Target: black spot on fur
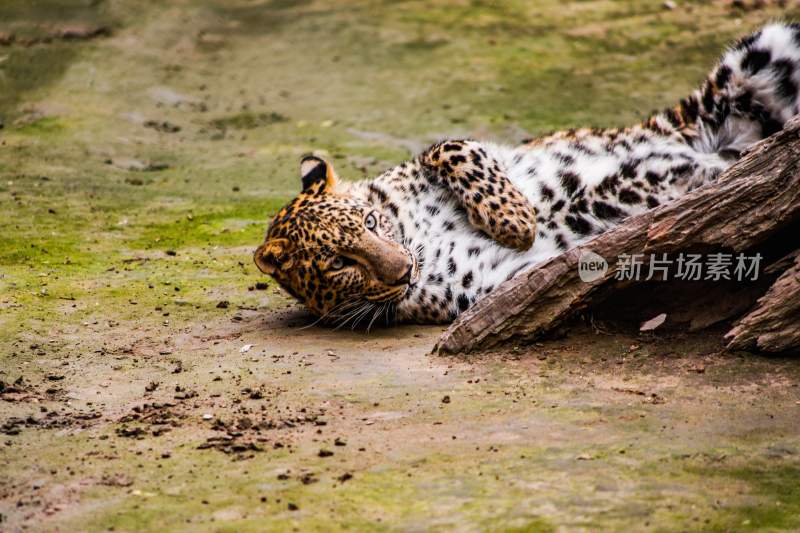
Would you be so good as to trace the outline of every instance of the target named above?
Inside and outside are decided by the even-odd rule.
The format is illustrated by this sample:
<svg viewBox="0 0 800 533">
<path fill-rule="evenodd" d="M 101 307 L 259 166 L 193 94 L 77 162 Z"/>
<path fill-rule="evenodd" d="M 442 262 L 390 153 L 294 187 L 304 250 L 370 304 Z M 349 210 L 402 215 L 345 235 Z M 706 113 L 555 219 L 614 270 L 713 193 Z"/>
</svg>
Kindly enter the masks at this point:
<svg viewBox="0 0 800 533">
<path fill-rule="evenodd" d="M 724 88 L 728 82 L 732 73 L 730 67 L 723 65 L 718 68 L 717 73 L 715 78 L 715 82 L 718 88 Z"/>
<path fill-rule="evenodd" d="M 484 174 L 481 170 L 472 170 L 474 171 L 467 172 L 467 176 L 473 181 L 479 181 L 483 179 L 484 179 L 485 175 Z"/>
<path fill-rule="evenodd" d="M 464 311 L 469 308 L 470 303 L 468 298 L 466 295 L 462 293 L 457 297 L 457 301 L 458 305 L 460 311 Z"/>
<path fill-rule="evenodd" d="M 636 192 L 630 189 L 626 188 L 620 191 L 618 197 L 621 202 L 627 204 L 636 204 L 641 202 L 642 200 L 641 196 Z"/>
<path fill-rule="evenodd" d="M 707 113 L 711 113 L 714 109 L 715 97 L 713 89 L 710 83 L 706 83 L 704 87 L 702 98 L 704 108 Z"/>
<path fill-rule="evenodd" d="M 473 274 L 471 270 L 470 272 L 469 272 L 463 276 L 462 281 L 462 286 L 466 289 L 470 288 L 473 282 Z"/>
<path fill-rule="evenodd" d="M 370 192 L 375 194 L 379 198 L 382 203 L 387 201 L 388 198 L 385 192 L 374 184 L 370 184 L 369 186 L 369 190 Z"/>
<path fill-rule="evenodd" d="M 430 284 L 437 285 L 443 283 L 444 279 L 442 274 L 429 274 L 427 280 Z"/>
<path fill-rule="evenodd" d="M 620 173 L 622 177 L 629 179 L 633 179 L 636 175 L 637 168 L 640 162 L 641 161 L 635 159 L 626 161 L 621 165 L 620 169 Z"/>
<path fill-rule="evenodd" d="M 567 215 L 565 218 L 567 224 L 573 232 L 583 236 L 590 234 L 592 230 L 592 226 L 587 220 L 580 216 Z"/>
<path fill-rule="evenodd" d="M 697 99 L 693 96 L 681 101 L 681 108 L 683 112 L 684 116 L 686 122 L 693 122 L 697 119 L 699 111 L 699 105 Z"/>
<path fill-rule="evenodd" d="M 645 174 L 645 178 L 648 183 L 652 186 L 659 184 L 663 180 L 663 176 L 660 175 L 652 171 L 647 171 Z"/>
<path fill-rule="evenodd" d="M 685 176 L 693 171 L 693 165 L 689 163 L 682 163 L 684 164 L 677 165 L 670 168 L 670 172 L 674 175 L 679 176 Z"/>
<path fill-rule="evenodd" d="M 769 50 L 750 49 L 746 54 L 741 63 L 741 68 L 746 71 L 748 71 L 752 74 L 756 74 L 770 62 L 771 54 Z"/>
<path fill-rule="evenodd" d="M 576 173 L 569 171 L 561 171 L 559 173 L 561 184 L 568 196 L 572 196 L 577 190 L 580 184 L 580 177 Z"/>
<path fill-rule="evenodd" d="M 623 212 L 618 208 L 605 202 L 599 201 L 595 201 L 592 206 L 592 210 L 594 215 L 601 219 L 605 220 L 618 218 L 622 216 Z"/>
<path fill-rule="evenodd" d="M 681 125 L 681 119 L 677 112 L 671 108 L 664 111 L 664 113 L 667 119 L 673 127 L 677 127 Z"/>
<path fill-rule="evenodd" d="M 620 179 L 619 175 L 615 174 L 606 177 L 602 180 L 600 184 L 595 189 L 598 194 L 602 195 L 608 192 L 615 192 L 619 184 Z"/>
<path fill-rule="evenodd" d="M 782 59 L 774 62 L 771 68 L 776 73 L 778 78 L 777 93 L 780 97 L 794 102 L 797 96 L 798 88 L 792 78 L 797 69 L 797 65 L 787 59 Z"/>
<path fill-rule="evenodd" d="M 762 137 L 768 137 L 777 132 L 783 129 L 783 124 L 776 120 L 770 117 L 766 117 L 761 121 L 762 131 Z"/>
<path fill-rule="evenodd" d="M 455 274 L 457 270 L 457 266 L 452 258 L 448 258 L 448 271 L 451 276 Z"/>
<path fill-rule="evenodd" d="M 568 210 L 571 213 L 587 213 L 589 209 L 588 208 L 588 204 L 585 198 L 580 198 L 573 202 L 570 206 Z"/>
<path fill-rule="evenodd" d="M 745 92 L 737 96 L 734 100 L 734 108 L 738 111 L 743 114 L 749 114 L 752 109 L 752 92 Z"/>
<path fill-rule="evenodd" d="M 575 163 L 575 158 L 568 154 L 560 153 L 556 153 L 555 156 L 563 163 L 567 166 L 569 166 Z"/>
</svg>

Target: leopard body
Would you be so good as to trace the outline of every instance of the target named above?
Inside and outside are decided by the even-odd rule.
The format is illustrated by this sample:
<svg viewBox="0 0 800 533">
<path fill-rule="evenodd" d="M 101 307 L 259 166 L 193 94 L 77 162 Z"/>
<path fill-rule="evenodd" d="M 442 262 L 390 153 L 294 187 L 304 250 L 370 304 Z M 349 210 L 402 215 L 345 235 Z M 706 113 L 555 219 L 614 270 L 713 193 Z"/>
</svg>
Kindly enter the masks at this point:
<svg viewBox="0 0 800 533">
<path fill-rule="evenodd" d="M 404 289 L 387 301 L 373 300 L 362 317 L 428 323 L 448 322 L 505 281 L 525 269 L 583 243 L 619 224 L 622 220 L 670 202 L 713 180 L 756 142 L 781 129 L 784 123 L 800 111 L 800 25 L 773 23 L 730 47 L 702 86 L 679 103 L 633 127 L 621 129 L 582 129 L 560 132 L 515 146 L 468 140 L 447 140 L 370 180 L 332 183 L 332 167 L 323 161 L 317 161 L 328 177 L 327 187 L 320 185 L 317 197 L 346 199 L 355 204 L 354 219 L 372 212 L 380 221 L 376 237 L 401 246 L 409 256 L 408 275 L 381 278 L 392 288 L 399 279 Z M 335 236 L 317 243 L 325 250 L 318 261 L 319 289 L 311 299 L 331 304 L 310 306 L 318 315 L 336 319 L 357 319 L 345 304 L 359 298 L 356 290 L 326 293 L 342 275 L 340 271 L 326 272 L 326 257 L 354 257 L 354 268 L 363 268 L 365 277 L 376 268 L 349 247 L 337 248 Z M 301 211 L 296 200 L 289 216 L 279 212 L 268 233 L 292 240 L 291 221 Z M 314 195 L 305 196 L 305 209 L 314 210 Z M 296 284 L 289 289 L 308 304 L 308 294 L 299 294 Z M 292 285 L 278 274 L 276 278 L 283 286 Z M 302 248 L 301 238 L 289 247 Z"/>
</svg>

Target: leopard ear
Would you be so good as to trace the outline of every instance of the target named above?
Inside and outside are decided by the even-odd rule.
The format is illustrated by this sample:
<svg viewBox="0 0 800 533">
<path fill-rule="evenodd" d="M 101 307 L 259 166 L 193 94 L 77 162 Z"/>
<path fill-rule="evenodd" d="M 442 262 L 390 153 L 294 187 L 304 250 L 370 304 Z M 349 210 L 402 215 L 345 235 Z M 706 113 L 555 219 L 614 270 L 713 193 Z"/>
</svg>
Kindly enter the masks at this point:
<svg viewBox="0 0 800 533">
<path fill-rule="evenodd" d="M 258 268 L 263 272 L 270 275 L 274 275 L 279 270 L 287 270 L 292 266 L 293 260 L 288 254 L 290 245 L 289 239 L 280 238 L 267 240 L 254 252 L 254 260 Z"/>
<path fill-rule="evenodd" d="M 309 155 L 304 157 L 301 161 L 300 170 L 302 182 L 302 189 L 304 193 L 311 194 L 320 194 L 330 192 L 334 189 L 338 182 L 338 179 L 332 165 L 326 161 L 318 157 Z"/>
</svg>

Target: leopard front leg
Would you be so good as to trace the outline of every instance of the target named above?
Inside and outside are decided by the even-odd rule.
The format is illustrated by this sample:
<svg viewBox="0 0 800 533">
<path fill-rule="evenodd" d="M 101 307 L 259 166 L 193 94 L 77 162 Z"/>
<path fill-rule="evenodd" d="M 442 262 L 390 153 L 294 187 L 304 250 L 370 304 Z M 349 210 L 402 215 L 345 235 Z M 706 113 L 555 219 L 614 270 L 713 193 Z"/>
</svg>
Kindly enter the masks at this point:
<svg viewBox="0 0 800 533">
<path fill-rule="evenodd" d="M 533 245 L 536 234 L 536 216 L 534 207 L 510 180 L 500 165 L 478 142 L 466 140 L 449 140 L 434 145 L 419 156 L 420 163 L 428 172 L 430 179 L 443 185 L 451 190 L 467 213 L 469 221 L 473 226 L 489 235 L 504 246 L 522 251 L 528 250 Z"/>
</svg>

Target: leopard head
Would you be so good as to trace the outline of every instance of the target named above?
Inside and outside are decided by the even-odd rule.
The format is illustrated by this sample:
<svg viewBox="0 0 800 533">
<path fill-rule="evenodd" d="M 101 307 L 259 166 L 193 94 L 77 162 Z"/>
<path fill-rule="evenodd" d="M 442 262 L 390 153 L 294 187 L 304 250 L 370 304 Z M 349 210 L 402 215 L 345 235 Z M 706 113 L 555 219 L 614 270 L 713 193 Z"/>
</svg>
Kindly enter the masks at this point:
<svg viewBox="0 0 800 533">
<path fill-rule="evenodd" d="M 288 292 L 316 315 L 332 323 L 354 317 L 357 312 L 367 316 L 392 307 L 382 305 L 400 301 L 418 276 L 419 270 L 415 256 L 393 239 L 391 222 L 373 206 L 349 194 L 339 181 L 331 164 L 317 157 L 305 157 L 301 163 L 302 192 L 280 210 L 271 222 L 264 242 L 254 253 L 255 263 L 261 271 L 271 276 Z"/>
</svg>

